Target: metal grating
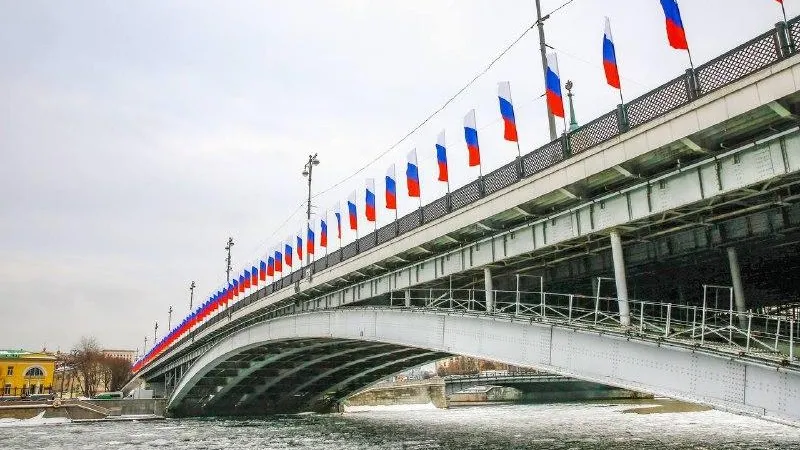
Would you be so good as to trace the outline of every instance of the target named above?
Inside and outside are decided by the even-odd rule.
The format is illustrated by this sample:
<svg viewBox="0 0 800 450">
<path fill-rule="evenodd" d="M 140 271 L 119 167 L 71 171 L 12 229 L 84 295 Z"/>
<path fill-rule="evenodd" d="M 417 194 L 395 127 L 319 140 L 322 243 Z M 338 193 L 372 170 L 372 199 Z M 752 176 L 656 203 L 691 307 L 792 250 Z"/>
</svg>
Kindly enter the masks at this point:
<svg viewBox="0 0 800 450">
<path fill-rule="evenodd" d="M 448 213 L 448 209 L 447 207 L 448 201 L 448 197 L 444 196 L 427 205 L 423 206 L 423 222 L 428 223 L 441 217 L 442 217 Z"/>
<path fill-rule="evenodd" d="M 296 270 L 296 271 L 292 273 L 291 280 L 292 284 L 293 283 L 300 281 L 303 277 L 303 270 Z"/>
<path fill-rule="evenodd" d="M 358 242 L 354 241 L 342 248 L 341 251 L 342 257 L 342 261 L 343 261 L 350 258 L 354 256 L 358 253 L 357 250 L 357 243 Z"/>
<path fill-rule="evenodd" d="M 341 249 L 335 251 L 331 253 L 327 256 L 327 267 L 330 267 L 340 262 L 341 262 Z"/>
<path fill-rule="evenodd" d="M 517 159 L 491 172 L 484 177 L 484 183 L 486 195 L 496 192 L 520 180 Z"/>
<path fill-rule="evenodd" d="M 707 94 L 772 64 L 780 59 L 779 46 L 776 33 L 771 31 L 756 38 L 697 68 L 696 73 L 701 93 Z"/>
<path fill-rule="evenodd" d="M 800 20 L 795 19 L 789 23 L 789 34 L 792 41 L 796 46 L 800 41 Z"/>
<path fill-rule="evenodd" d="M 359 253 L 370 249 L 375 246 L 376 238 L 376 234 L 377 233 L 373 232 L 359 239 Z"/>
<path fill-rule="evenodd" d="M 396 224 L 397 223 L 393 222 L 377 230 L 378 240 L 378 244 L 381 244 L 387 242 L 397 236 L 397 229 Z"/>
<path fill-rule="evenodd" d="M 327 262 L 326 258 L 322 258 L 317 260 L 314 262 L 314 272 L 316 273 L 326 268 L 326 262 Z"/>
<path fill-rule="evenodd" d="M 563 146 L 562 144 L 563 140 L 559 139 L 551 142 L 531 152 L 523 157 L 523 173 L 526 177 L 534 174 L 563 160 L 564 158 Z"/>
<path fill-rule="evenodd" d="M 476 201 L 481 198 L 481 180 L 476 180 L 452 192 L 451 199 L 452 211 L 456 210 Z"/>
<path fill-rule="evenodd" d="M 689 102 L 689 94 L 688 81 L 686 75 L 681 76 L 668 82 L 656 89 L 632 101 L 626 105 L 627 113 L 630 127 L 632 128 L 647 122 Z"/>
<path fill-rule="evenodd" d="M 421 225 L 421 217 L 420 210 L 418 209 L 414 211 L 403 217 L 398 220 L 398 234 L 403 234 L 416 228 Z"/>
<path fill-rule="evenodd" d="M 570 147 L 572 154 L 576 154 L 601 143 L 615 136 L 619 135 L 620 131 L 616 109 L 582 126 L 570 134 Z"/>
</svg>

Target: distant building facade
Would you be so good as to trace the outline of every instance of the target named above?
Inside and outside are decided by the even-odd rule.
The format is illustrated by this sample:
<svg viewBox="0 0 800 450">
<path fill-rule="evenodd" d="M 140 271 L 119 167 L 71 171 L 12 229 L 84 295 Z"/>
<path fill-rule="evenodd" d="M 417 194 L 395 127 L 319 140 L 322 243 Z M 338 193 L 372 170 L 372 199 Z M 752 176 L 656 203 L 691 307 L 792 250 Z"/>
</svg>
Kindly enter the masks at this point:
<svg viewBox="0 0 800 450">
<path fill-rule="evenodd" d="M 102 350 L 102 354 L 107 357 L 118 358 L 124 359 L 128 361 L 132 364 L 136 361 L 137 354 L 137 350 L 129 350 L 107 349 Z"/>
<path fill-rule="evenodd" d="M 51 393 L 54 379 L 56 357 L 47 353 L 38 353 L 21 350 L 0 350 L 0 396 L 18 396 Z"/>
</svg>

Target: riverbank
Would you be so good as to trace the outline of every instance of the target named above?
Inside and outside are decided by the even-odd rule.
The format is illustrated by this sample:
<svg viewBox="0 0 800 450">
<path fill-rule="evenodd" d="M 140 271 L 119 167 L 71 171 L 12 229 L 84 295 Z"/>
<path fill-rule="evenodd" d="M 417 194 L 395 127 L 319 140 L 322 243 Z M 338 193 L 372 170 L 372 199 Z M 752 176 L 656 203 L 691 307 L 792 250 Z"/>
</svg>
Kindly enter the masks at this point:
<svg viewBox="0 0 800 450">
<path fill-rule="evenodd" d="M 132 417 L 137 419 L 146 418 L 163 418 L 165 415 L 166 399 L 127 399 L 105 400 L 86 400 L 70 399 L 62 401 L 57 399 L 53 401 L 41 402 L 22 401 L 6 402 L 0 403 L 0 419 L 26 420 L 38 418 L 45 419 L 63 419 L 71 421 L 127 420 Z"/>
</svg>

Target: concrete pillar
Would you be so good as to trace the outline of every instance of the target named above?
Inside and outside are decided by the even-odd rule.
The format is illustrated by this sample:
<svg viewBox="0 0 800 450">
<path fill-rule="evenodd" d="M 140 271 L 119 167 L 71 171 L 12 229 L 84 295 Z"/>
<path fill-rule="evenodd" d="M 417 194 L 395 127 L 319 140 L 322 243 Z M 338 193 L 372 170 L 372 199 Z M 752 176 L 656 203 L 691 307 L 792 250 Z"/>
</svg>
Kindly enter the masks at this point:
<svg viewBox="0 0 800 450">
<path fill-rule="evenodd" d="M 620 316 L 620 324 L 623 326 L 630 326 L 630 311 L 628 301 L 628 295 L 627 282 L 623 250 L 620 236 L 618 230 L 611 230 L 610 237 L 615 277 L 615 281 L 618 299 Z"/>
<path fill-rule="evenodd" d="M 743 290 L 743 286 L 737 252 L 734 247 L 728 247 L 727 252 L 734 294 L 735 307 L 739 317 L 740 327 L 747 328 L 746 307 L 746 303 Z"/>
<path fill-rule="evenodd" d="M 493 284 L 492 279 L 491 268 L 485 266 L 484 270 L 485 292 L 486 312 L 494 312 Z"/>
<path fill-rule="evenodd" d="M 405 295 L 404 302 L 405 307 L 411 307 L 411 291 L 407 289 L 404 292 Z"/>
</svg>

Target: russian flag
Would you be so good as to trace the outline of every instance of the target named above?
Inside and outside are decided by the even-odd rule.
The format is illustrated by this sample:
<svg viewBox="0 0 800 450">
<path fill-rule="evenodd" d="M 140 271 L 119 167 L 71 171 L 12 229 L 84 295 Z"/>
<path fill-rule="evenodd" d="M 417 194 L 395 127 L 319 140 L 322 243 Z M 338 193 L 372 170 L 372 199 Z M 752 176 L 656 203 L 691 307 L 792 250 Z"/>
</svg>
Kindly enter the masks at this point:
<svg viewBox="0 0 800 450">
<path fill-rule="evenodd" d="M 409 197 L 420 197 L 421 194 L 419 178 L 417 156 L 416 149 L 412 149 L 407 155 L 407 168 L 406 172 L 407 184 L 407 188 Z"/>
<path fill-rule="evenodd" d="M 357 230 L 357 222 L 358 224 L 357 217 L 356 198 L 356 194 L 354 191 L 348 198 L 347 204 L 348 208 L 350 229 L 353 230 Z"/>
<path fill-rule="evenodd" d="M 275 253 L 274 271 L 277 275 L 277 273 L 282 272 L 282 260 L 283 256 L 280 251 L 281 250 L 276 250 Z"/>
<path fill-rule="evenodd" d="M 267 271 L 267 265 L 265 261 L 261 260 L 260 263 L 260 268 L 259 272 L 260 280 L 262 281 L 266 281 Z"/>
<path fill-rule="evenodd" d="M 436 150 L 438 170 L 438 181 L 448 182 L 449 178 L 446 149 L 446 145 L 445 130 L 442 130 L 439 134 L 437 140 L 436 147 L 435 145 Z"/>
<path fill-rule="evenodd" d="M 621 89 L 621 86 L 616 57 L 615 49 L 611 29 L 610 20 L 607 16 L 605 19 L 605 27 L 603 43 L 603 64 L 606 78 L 609 85 L 617 89 Z"/>
<path fill-rule="evenodd" d="M 563 118 L 565 117 L 558 64 L 556 53 L 550 53 L 546 55 L 547 64 L 546 77 L 546 95 L 548 107 L 553 115 L 559 117 Z"/>
<path fill-rule="evenodd" d="M 480 152 L 478 140 L 478 135 L 477 131 L 475 110 L 471 109 L 464 119 L 465 138 L 469 155 L 469 166 L 472 167 L 480 165 Z"/>
<path fill-rule="evenodd" d="M 320 222 L 321 231 L 320 242 L 320 246 L 324 248 L 327 248 L 327 211 L 326 211 L 322 218 Z"/>
<path fill-rule="evenodd" d="M 337 225 L 337 236 L 340 240 L 341 239 L 342 235 L 342 228 L 341 211 L 340 202 L 337 202 L 335 206 L 334 214 L 336 219 Z"/>
<path fill-rule="evenodd" d="M 688 50 L 688 44 L 678 4 L 676 0 L 661 0 L 661 4 L 664 12 L 666 23 L 666 30 L 669 43 L 671 47 L 681 50 Z"/>
<path fill-rule="evenodd" d="M 293 250 L 291 242 L 292 242 L 292 236 L 288 236 L 290 237 L 287 237 L 287 242 L 284 249 L 285 263 L 288 267 L 292 267 L 292 260 Z"/>
<path fill-rule="evenodd" d="M 307 226 L 307 235 L 306 244 L 307 246 L 306 251 L 309 256 L 315 254 L 315 234 L 312 228 L 311 222 Z"/>
<path fill-rule="evenodd" d="M 368 178 L 366 181 L 365 206 L 365 211 L 366 219 L 371 222 L 375 222 L 376 218 L 375 201 L 375 184 L 373 178 Z"/>
<path fill-rule="evenodd" d="M 385 198 L 386 208 L 390 210 L 397 210 L 396 185 L 396 179 L 395 166 L 393 163 L 387 170 L 385 178 Z"/>
<path fill-rule="evenodd" d="M 267 265 L 267 270 L 266 272 L 268 276 L 274 276 L 275 272 L 274 271 L 274 257 L 269 255 Z"/>
<path fill-rule="evenodd" d="M 244 280 L 243 281 L 243 291 L 244 293 L 244 289 L 250 288 L 251 284 L 251 274 L 249 270 L 245 270 L 243 276 Z"/>
<path fill-rule="evenodd" d="M 259 277 L 259 272 L 257 267 L 256 266 L 252 266 L 251 271 L 251 284 L 254 288 L 258 285 Z"/>
<path fill-rule="evenodd" d="M 299 264 L 302 265 L 303 251 L 302 231 L 298 231 L 297 235 L 296 236 L 296 250 L 298 258 Z"/>
<path fill-rule="evenodd" d="M 235 278 L 233 279 L 234 295 L 238 295 L 240 286 L 238 280 Z M 212 299 L 212 305 L 215 305 L 215 302 L 213 296 Z"/>
<path fill-rule="evenodd" d="M 507 81 L 498 83 L 498 96 L 501 115 L 504 122 L 504 139 L 513 142 L 518 142 L 518 137 L 512 101 L 511 96 L 510 83 Z"/>
</svg>

